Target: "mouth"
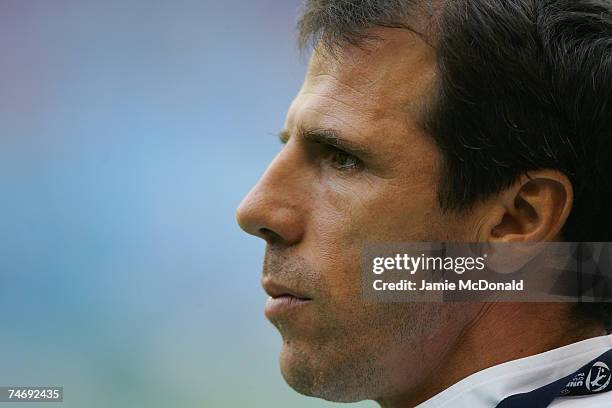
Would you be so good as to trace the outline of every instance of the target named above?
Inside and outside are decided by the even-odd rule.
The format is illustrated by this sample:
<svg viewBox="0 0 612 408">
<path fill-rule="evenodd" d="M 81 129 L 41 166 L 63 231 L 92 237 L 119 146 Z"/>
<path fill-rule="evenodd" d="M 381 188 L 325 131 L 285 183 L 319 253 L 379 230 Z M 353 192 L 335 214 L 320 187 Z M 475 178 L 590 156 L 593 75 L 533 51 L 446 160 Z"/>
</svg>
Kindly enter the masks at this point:
<svg viewBox="0 0 612 408">
<path fill-rule="evenodd" d="M 298 310 L 312 302 L 312 298 L 310 298 L 306 295 L 298 292 L 285 286 L 279 284 L 268 280 L 263 280 L 262 285 L 269 296 L 265 306 L 265 314 L 268 319 L 272 319 L 279 316 Z"/>
</svg>

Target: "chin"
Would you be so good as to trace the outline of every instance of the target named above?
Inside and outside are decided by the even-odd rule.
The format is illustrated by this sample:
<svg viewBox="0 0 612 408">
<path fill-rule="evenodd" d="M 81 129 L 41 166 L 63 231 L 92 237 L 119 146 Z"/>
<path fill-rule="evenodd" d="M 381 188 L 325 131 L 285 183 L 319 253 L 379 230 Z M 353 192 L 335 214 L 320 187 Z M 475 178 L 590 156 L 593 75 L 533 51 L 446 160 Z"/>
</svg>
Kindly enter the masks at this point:
<svg viewBox="0 0 612 408">
<path fill-rule="evenodd" d="M 340 352 L 317 346 L 310 346 L 290 341 L 284 341 L 280 357 L 280 366 L 282 375 L 288 385 L 300 394 L 323 399 L 334 402 L 351 403 L 371 399 L 373 392 L 371 386 L 377 383 L 374 379 L 374 370 L 368 368 L 366 364 L 355 359 L 354 355 L 349 357 Z"/>
</svg>

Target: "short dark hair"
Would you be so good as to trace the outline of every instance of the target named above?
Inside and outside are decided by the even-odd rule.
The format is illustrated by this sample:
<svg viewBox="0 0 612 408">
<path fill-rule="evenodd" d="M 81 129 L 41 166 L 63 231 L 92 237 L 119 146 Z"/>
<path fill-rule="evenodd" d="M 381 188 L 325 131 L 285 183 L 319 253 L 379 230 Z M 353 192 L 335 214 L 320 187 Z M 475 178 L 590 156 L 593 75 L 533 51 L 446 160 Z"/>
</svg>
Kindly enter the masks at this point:
<svg viewBox="0 0 612 408">
<path fill-rule="evenodd" d="M 439 187 L 439 203 L 444 210 L 469 210 L 475 203 L 507 188 L 528 171 L 540 169 L 553 169 L 565 173 L 574 187 L 574 205 L 562 232 L 565 241 L 612 241 L 612 0 L 307 0 L 304 12 L 298 24 L 300 43 L 304 45 L 310 42 L 330 49 L 347 43 L 358 44 L 370 36 L 371 27 L 390 27 L 411 29 L 411 19 L 429 15 L 435 32 L 429 36 L 437 54 L 437 87 L 423 122 L 428 134 L 434 138 L 441 152 L 443 169 Z M 577 309 L 582 315 L 597 319 L 611 328 L 612 303 L 580 304 Z"/>
</svg>

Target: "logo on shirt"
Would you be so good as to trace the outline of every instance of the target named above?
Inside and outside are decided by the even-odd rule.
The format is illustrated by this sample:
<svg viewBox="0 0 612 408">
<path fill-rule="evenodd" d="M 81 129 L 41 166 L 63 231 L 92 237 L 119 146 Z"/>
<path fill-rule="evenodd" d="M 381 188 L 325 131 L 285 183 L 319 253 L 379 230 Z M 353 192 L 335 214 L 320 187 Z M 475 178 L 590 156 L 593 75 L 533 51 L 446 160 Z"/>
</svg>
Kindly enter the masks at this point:
<svg viewBox="0 0 612 408">
<path fill-rule="evenodd" d="M 567 388 L 572 388 L 581 387 L 584 385 L 585 379 L 585 372 L 581 372 L 577 374 L 567 383 L 566 388 L 561 392 L 564 395 L 570 392 Z"/>
<path fill-rule="evenodd" d="M 611 372 L 608 366 L 603 362 L 597 360 L 592 366 L 587 376 L 585 385 L 588 390 L 594 393 L 604 390 L 608 386 L 610 382 L 612 377 Z"/>
</svg>

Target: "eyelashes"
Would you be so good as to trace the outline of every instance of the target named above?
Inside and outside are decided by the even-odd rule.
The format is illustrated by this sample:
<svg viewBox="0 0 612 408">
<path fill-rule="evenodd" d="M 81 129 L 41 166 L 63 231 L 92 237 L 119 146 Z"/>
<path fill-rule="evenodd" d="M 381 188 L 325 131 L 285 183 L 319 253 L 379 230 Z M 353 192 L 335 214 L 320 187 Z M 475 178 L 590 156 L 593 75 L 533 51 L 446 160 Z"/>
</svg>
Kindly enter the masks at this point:
<svg viewBox="0 0 612 408">
<path fill-rule="evenodd" d="M 338 170 L 346 172 L 354 171 L 360 169 L 362 165 L 361 161 L 353 155 L 333 146 L 328 147 L 329 152 L 327 160 L 329 161 L 330 165 Z"/>
</svg>

